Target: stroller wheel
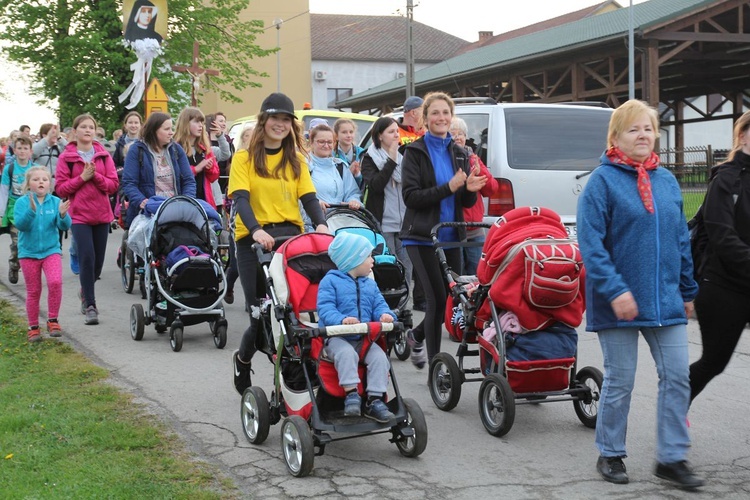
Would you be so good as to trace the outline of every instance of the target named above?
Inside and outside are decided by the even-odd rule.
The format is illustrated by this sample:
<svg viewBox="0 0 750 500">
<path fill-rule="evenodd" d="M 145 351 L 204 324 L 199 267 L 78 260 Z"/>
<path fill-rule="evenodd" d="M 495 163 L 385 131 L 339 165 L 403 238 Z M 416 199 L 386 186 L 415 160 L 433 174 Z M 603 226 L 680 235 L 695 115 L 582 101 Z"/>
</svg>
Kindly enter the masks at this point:
<svg viewBox="0 0 750 500">
<path fill-rule="evenodd" d="M 135 341 L 139 341 L 143 338 L 145 321 L 143 308 L 141 304 L 133 304 L 131 308 L 130 315 L 130 330 L 131 336 Z"/>
<path fill-rule="evenodd" d="M 436 355 L 430 364 L 429 371 L 429 387 L 431 396 L 436 406 L 443 411 L 450 411 L 458 404 L 461 394 L 462 377 L 457 363 L 451 355 L 441 352 Z"/>
<path fill-rule="evenodd" d="M 224 348 L 227 342 L 227 321 L 223 319 L 215 322 L 213 329 L 214 341 L 216 348 L 220 349 Z"/>
<path fill-rule="evenodd" d="M 182 349 L 183 341 L 183 324 L 178 321 L 174 321 L 170 327 L 169 336 L 170 334 L 170 343 L 171 347 L 174 352 L 178 352 Z"/>
<path fill-rule="evenodd" d="M 121 247 L 120 256 L 120 266 L 122 286 L 124 291 L 128 294 L 132 292 L 134 285 L 136 268 L 135 270 L 134 254 L 124 242 Z"/>
<path fill-rule="evenodd" d="M 579 419 L 586 427 L 595 428 L 598 414 L 598 404 L 603 384 L 603 374 L 599 369 L 588 366 L 577 372 L 576 377 L 577 386 L 588 389 L 587 393 L 582 395 L 573 402 L 575 411 Z"/>
<path fill-rule="evenodd" d="M 514 422 L 515 414 L 515 401 L 513 392 L 507 380 L 501 374 L 493 373 L 487 376 L 480 386 L 479 395 L 479 411 L 481 420 L 487 432 L 497 437 L 505 435 L 511 428 Z"/>
<path fill-rule="evenodd" d="M 270 412 L 268 400 L 263 390 L 258 387 L 253 386 L 246 389 L 243 394 L 241 404 L 241 419 L 245 436 L 250 443 L 256 444 L 260 444 L 264 442 L 268 436 L 270 428 Z"/>
<path fill-rule="evenodd" d="M 312 471 L 314 460 L 314 443 L 312 434 L 306 421 L 301 417 L 297 415 L 293 415 L 285 419 L 281 428 L 281 435 L 282 449 L 286 465 L 289 472 L 296 477 L 305 477 Z"/>
<path fill-rule="evenodd" d="M 397 358 L 402 361 L 409 359 L 411 352 L 411 350 L 407 342 L 407 331 L 405 328 L 393 346 L 393 349 L 395 353 Z"/>
<path fill-rule="evenodd" d="M 406 398 L 402 400 L 407 412 L 406 419 L 406 425 L 412 428 L 413 436 L 403 436 L 397 438 L 395 442 L 400 452 L 403 456 L 411 458 L 419 456 L 425 450 L 428 439 L 428 434 L 426 421 L 423 413 L 417 402 L 412 399 Z"/>
</svg>

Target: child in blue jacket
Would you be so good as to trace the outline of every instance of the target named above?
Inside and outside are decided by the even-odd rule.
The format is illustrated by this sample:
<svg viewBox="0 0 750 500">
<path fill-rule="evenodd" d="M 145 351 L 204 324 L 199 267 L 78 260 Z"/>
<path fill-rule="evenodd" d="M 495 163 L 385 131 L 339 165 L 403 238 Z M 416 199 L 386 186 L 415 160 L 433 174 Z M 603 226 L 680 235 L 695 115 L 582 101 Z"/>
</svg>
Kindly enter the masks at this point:
<svg viewBox="0 0 750 500">
<path fill-rule="evenodd" d="M 364 322 L 394 322 L 394 316 L 384 299 L 375 281 L 369 278 L 374 262 L 371 253 L 374 247 L 364 236 L 341 232 L 334 239 L 329 248 L 329 256 L 338 269 L 329 271 L 319 285 L 318 298 L 319 326 L 346 325 Z M 362 416 L 361 401 L 357 388 L 360 382 L 358 371 L 359 356 L 355 346 L 360 340 L 358 336 L 328 338 L 326 342 L 326 352 L 333 361 L 339 378 L 339 383 L 346 392 L 344 407 L 345 416 Z M 372 343 L 364 359 L 367 369 L 367 400 L 363 416 L 382 423 L 390 421 L 394 416 L 381 398 L 387 390 L 389 365 L 388 357 L 378 344 Z"/>
<path fill-rule="evenodd" d="M 23 272 L 27 290 L 26 309 L 29 326 L 27 337 L 28 342 L 37 342 L 42 339 L 39 324 L 39 303 L 42 289 L 41 274 L 44 272 L 48 288 L 48 311 L 47 332 L 52 337 L 61 337 L 62 331 L 57 319 L 62 297 L 62 279 L 61 250 L 57 232 L 68 230 L 71 225 L 71 218 L 68 212 L 70 202 L 61 200 L 50 193 L 51 175 L 45 167 L 34 166 L 27 170 L 23 187 L 23 195 L 16 200 L 14 211 L 14 223 L 19 232 L 18 247 L 18 257 Z"/>
</svg>

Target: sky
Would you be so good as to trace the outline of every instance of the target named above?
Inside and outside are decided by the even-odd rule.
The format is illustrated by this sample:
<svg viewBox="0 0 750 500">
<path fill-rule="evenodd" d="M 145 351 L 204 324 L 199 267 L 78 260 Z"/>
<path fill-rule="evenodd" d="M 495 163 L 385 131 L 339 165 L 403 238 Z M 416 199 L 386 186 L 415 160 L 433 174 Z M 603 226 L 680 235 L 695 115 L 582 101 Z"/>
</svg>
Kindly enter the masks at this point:
<svg viewBox="0 0 750 500">
<path fill-rule="evenodd" d="M 479 31 L 491 31 L 498 34 L 597 4 L 602 2 L 595 0 L 536 0 L 529 2 L 509 0 L 413 0 L 415 20 L 469 41 L 477 41 Z M 33 97 L 28 94 L 28 84 L 22 73 L 16 71 L 4 60 L 0 60 L 0 92 L 6 95 L 0 98 L 0 136 L 5 136 L 22 124 L 29 124 L 33 131 L 37 131 L 42 123 L 56 121 L 54 110 L 36 105 Z M 311 13 L 378 15 L 405 15 L 407 0 L 308 0 Z M 630 0 L 618 0 L 621 6 L 628 6 Z M 646 0 L 632 0 L 636 4 Z"/>
</svg>

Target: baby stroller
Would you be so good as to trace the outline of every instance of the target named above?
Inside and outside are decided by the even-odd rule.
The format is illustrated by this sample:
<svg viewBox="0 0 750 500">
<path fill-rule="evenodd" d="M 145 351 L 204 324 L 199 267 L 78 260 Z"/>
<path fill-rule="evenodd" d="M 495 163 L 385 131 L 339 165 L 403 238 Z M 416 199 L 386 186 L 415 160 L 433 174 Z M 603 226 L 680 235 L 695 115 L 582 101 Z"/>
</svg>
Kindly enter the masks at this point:
<svg viewBox="0 0 750 500">
<path fill-rule="evenodd" d="M 598 402 L 604 377 L 598 368 L 588 367 L 577 370 L 577 335 L 574 328 L 580 325 L 585 306 L 583 293 L 585 274 L 576 242 L 569 239 L 558 215 L 549 209 L 524 206 L 508 212 L 492 225 L 480 223 L 443 223 L 433 227 L 432 236 L 443 274 L 450 291 L 446 307 L 446 326 L 452 339 L 459 342 L 456 359 L 444 352 L 438 353 L 429 366 L 429 387 L 432 399 L 439 409 L 448 412 L 458 404 L 463 382 L 480 382 L 479 403 L 480 418 L 486 430 L 495 437 L 505 435 L 513 426 L 516 405 L 566 401 L 572 401 L 576 414 L 586 427 L 595 428 Z M 490 227 L 476 276 L 458 276 L 448 266 L 443 248 L 449 244 L 438 243 L 437 234 L 440 227 Z M 479 367 L 464 367 L 465 357 L 479 357 Z"/>
<path fill-rule="evenodd" d="M 140 303 L 133 304 L 130 313 L 130 329 L 132 338 L 139 342 L 143 337 L 145 325 L 153 323 L 158 334 L 169 330 L 170 346 L 176 353 L 182 349 L 184 327 L 204 322 L 210 323 L 215 346 L 221 350 L 227 342 L 227 325 L 222 304 L 225 279 L 224 271 L 218 256 L 216 231 L 220 229 L 220 220 L 217 213 L 206 203 L 186 196 L 175 196 L 164 200 L 154 197 L 148 201 L 145 212 L 155 214 L 150 218 L 144 214 L 139 215 L 130 226 L 128 245 L 135 255 L 146 263 L 143 278 L 147 304 L 147 315 Z"/>
<path fill-rule="evenodd" d="M 357 210 L 349 208 L 347 204 L 333 204 L 326 214 L 326 221 L 330 231 L 334 236 L 341 231 L 350 232 L 364 236 L 372 243 L 375 248 L 373 252 L 374 264 L 372 272 L 375 280 L 389 307 L 397 313 L 397 321 L 404 324 L 404 333 L 392 347 L 398 359 L 403 361 L 410 358 L 410 349 L 406 339 L 406 331 L 413 326 L 412 311 L 406 308 L 409 296 L 409 284 L 407 283 L 404 266 L 389 249 L 383 236 L 380 225 L 371 212 L 363 207 Z"/>
<path fill-rule="evenodd" d="M 401 397 L 394 372 L 390 369 L 390 385 L 386 404 L 395 417 L 385 424 L 362 417 L 343 417 L 344 390 L 339 386 L 333 363 L 325 356 L 324 340 L 326 336 L 361 334 L 363 339 L 360 358 L 372 342 L 378 342 L 383 348 L 394 343 L 403 330 L 403 325 L 396 323 L 364 323 L 317 328 L 316 307 L 318 285 L 328 270 L 335 268 L 327 253 L 333 236 L 317 233 L 307 233 L 287 239 L 276 252 L 267 252 L 255 244 L 269 297 L 261 306 L 261 325 L 258 335 L 258 349 L 267 355 L 274 366 L 274 385 L 269 402 L 263 389 L 257 386 L 248 387 L 242 395 L 240 414 L 244 432 L 250 443 L 261 444 L 266 440 L 271 425 L 283 420 L 281 428 L 281 446 L 288 471 L 295 477 L 306 476 L 312 471 L 314 455 L 323 455 L 327 444 L 344 439 L 388 433 L 402 455 L 415 458 L 425 450 L 428 435 L 425 417 L 416 401 Z M 366 374 L 364 365 L 359 366 L 360 377 L 363 381 Z M 363 384 L 357 389 L 362 392 Z"/>
</svg>

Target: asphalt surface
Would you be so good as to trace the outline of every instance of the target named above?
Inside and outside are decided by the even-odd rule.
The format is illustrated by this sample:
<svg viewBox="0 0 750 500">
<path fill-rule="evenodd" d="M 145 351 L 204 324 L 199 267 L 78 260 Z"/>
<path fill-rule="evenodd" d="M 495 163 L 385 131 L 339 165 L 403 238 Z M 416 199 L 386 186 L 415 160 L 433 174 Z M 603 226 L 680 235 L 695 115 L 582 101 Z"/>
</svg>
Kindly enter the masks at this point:
<svg viewBox="0 0 750 500">
<path fill-rule="evenodd" d="M 104 270 L 96 288 L 100 325 L 85 326 L 77 298 L 78 280 L 70 271 L 66 239 L 64 260 L 64 293 L 60 321 L 65 333 L 61 341 L 71 343 L 95 363 L 109 370 L 114 384 L 131 393 L 153 414 L 168 422 L 197 456 L 216 465 L 234 480 L 246 498 L 302 498 L 467 499 L 505 497 L 522 499 L 683 498 L 689 495 L 654 477 L 656 384 L 655 367 L 645 342 L 641 342 L 640 363 L 629 421 L 627 468 L 632 482 L 627 485 L 614 485 L 602 481 L 595 469 L 594 431 L 581 425 L 570 402 L 517 406 L 514 426 L 506 436 L 497 439 L 486 432 L 479 418 L 477 399 L 479 383 L 464 383 L 458 407 L 449 412 L 439 411 L 431 400 L 427 384 L 427 372 L 392 358 L 402 395 L 417 400 L 425 415 L 429 431 L 427 450 L 417 459 L 403 458 L 387 434 L 331 443 L 323 456 L 315 457 L 313 473 L 307 478 L 293 478 L 286 470 L 280 444 L 280 424 L 272 426 L 267 442 L 257 446 L 246 442 L 240 419 L 240 397 L 233 388 L 231 357 L 248 322 L 238 281 L 235 304 L 226 306 L 229 340 L 223 351 L 215 347 L 207 324 L 186 327 L 182 352 L 171 352 L 167 335 L 158 335 L 151 324 L 140 342 L 133 341 L 128 330 L 131 304 L 143 303 L 137 289 L 130 296 L 122 290 L 115 258 L 122 232 L 117 229 L 110 237 Z M 708 484 L 690 498 L 750 498 L 750 357 L 750 341 L 745 334 L 727 370 L 707 388 L 691 409 L 692 465 Z M 0 297 L 13 302 L 22 310 L 25 298 L 23 275 L 15 286 L 7 282 L 8 237 L 0 238 Z M 601 352 L 595 335 L 580 329 L 579 368 L 589 365 L 601 368 Z M 271 363 L 263 356 L 255 356 L 253 382 L 270 394 L 273 379 Z M 700 336 L 695 320 L 689 324 L 691 360 L 701 355 Z M 442 350 L 455 355 L 456 345 L 444 335 Z M 47 299 L 43 296 L 41 306 L 44 314 Z"/>
</svg>

